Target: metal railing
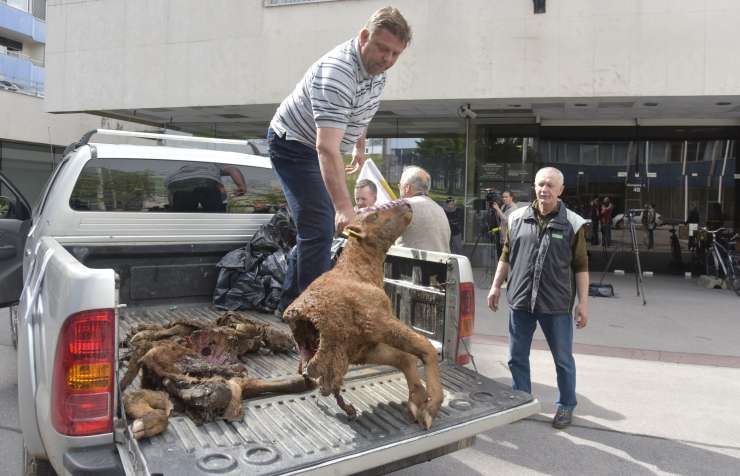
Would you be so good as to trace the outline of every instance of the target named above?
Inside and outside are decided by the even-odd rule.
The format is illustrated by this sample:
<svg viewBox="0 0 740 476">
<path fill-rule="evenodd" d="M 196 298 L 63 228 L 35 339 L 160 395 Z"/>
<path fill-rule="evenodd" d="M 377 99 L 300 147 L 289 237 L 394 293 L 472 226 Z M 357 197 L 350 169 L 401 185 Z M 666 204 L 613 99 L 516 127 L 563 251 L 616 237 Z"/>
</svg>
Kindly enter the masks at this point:
<svg viewBox="0 0 740 476">
<path fill-rule="evenodd" d="M 29 95 L 43 98 L 45 96 L 44 89 L 45 87 L 43 82 L 30 81 L 12 77 L 4 76 L 0 73 L 0 91 L 6 91 Z"/>
<path fill-rule="evenodd" d="M 40 67 L 46 66 L 44 60 L 39 60 L 15 50 L 10 49 L 0 44 L 0 54 L 30 61 L 33 64 Z M 5 0 L 0 0 L 1 2 Z"/>
</svg>

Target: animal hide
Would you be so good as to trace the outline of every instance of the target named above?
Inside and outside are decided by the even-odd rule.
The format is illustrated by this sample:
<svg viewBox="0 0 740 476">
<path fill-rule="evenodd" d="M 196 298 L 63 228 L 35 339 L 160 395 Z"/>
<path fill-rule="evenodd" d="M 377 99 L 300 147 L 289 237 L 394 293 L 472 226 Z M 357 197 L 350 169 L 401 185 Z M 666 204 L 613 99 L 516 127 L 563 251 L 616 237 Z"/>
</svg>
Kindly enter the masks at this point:
<svg viewBox="0 0 740 476">
<path fill-rule="evenodd" d="M 334 395 L 340 407 L 352 418 L 357 414 L 354 407 L 342 399 L 340 392 L 349 364 L 378 364 L 395 366 L 405 374 L 409 390 L 408 409 L 416 421 L 425 428 L 429 428 L 441 405 L 443 396 L 436 351 L 429 341 L 394 317 L 390 301 L 383 289 L 383 266 L 385 254 L 411 221 L 411 207 L 402 200 L 361 214 L 347 228 L 350 238 L 335 267 L 315 280 L 284 312 L 284 318 L 289 324 L 300 353 L 301 361 L 299 372 L 317 380 L 322 395 Z M 417 373 L 417 359 L 421 359 L 426 369 L 426 387 Z"/>
</svg>

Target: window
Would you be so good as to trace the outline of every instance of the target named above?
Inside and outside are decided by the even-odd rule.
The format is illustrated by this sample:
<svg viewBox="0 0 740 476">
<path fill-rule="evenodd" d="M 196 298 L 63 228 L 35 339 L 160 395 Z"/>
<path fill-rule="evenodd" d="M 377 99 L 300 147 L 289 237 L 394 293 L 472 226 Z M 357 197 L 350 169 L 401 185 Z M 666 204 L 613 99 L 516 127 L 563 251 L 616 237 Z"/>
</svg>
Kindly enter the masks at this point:
<svg viewBox="0 0 740 476">
<path fill-rule="evenodd" d="M 29 0 L 5 0 L 8 5 L 21 10 L 28 12 L 29 10 Z"/>
<path fill-rule="evenodd" d="M 314 3 L 334 1 L 339 1 L 337 0 L 264 0 L 264 6 L 268 7 L 277 6 L 293 5 L 297 4 Z"/>
<path fill-rule="evenodd" d="M 29 212 L 20 197 L 1 180 L 0 181 L 0 219 L 10 219 L 25 220 L 29 218 Z"/>
<path fill-rule="evenodd" d="M 285 204 L 281 188 L 271 168 L 244 166 L 207 162 L 164 160 L 118 159 L 93 159 L 86 164 L 72 193 L 70 205 L 74 210 L 83 211 L 175 212 L 236 213 L 272 213 Z"/>
</svg>

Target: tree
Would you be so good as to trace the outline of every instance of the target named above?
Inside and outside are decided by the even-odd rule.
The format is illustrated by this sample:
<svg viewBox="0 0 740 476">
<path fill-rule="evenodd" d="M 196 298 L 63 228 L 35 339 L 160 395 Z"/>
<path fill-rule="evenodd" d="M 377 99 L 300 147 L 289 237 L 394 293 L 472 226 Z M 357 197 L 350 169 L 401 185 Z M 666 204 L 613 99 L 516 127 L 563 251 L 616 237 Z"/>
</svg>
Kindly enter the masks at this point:
<svg viewBox="0 0 740 476">
<path fill-rule="evenodd" d="M 435 187 L 448 195 L 454 195 L 456 191 L 455 188 L 455 176 L 465 169 L 464 165 L 465 155 L 465 137 L 443 137 L 441 138 L 424 138 L 418 141 L 416 153 L 418 165 L 426 169 L 434 179 L 442 176 L 443 179 L 442 187 Z"/>
</svg>

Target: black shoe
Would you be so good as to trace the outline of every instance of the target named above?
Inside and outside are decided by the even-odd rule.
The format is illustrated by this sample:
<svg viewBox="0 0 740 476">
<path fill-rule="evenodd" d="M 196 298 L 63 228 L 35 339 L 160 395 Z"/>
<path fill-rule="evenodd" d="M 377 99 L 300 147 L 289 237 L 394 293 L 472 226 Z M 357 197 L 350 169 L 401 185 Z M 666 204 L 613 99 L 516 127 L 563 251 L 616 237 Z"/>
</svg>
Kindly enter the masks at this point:
<svg viewBox="0 0 740 476">
<path fill-rule="evenodd" d="M 564 429 L 571 425 L 572 421 L 573 410 L 559 407 L 553 419 L 552 423 L 552 427 L 558 429 Z"/>
</svg>

